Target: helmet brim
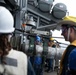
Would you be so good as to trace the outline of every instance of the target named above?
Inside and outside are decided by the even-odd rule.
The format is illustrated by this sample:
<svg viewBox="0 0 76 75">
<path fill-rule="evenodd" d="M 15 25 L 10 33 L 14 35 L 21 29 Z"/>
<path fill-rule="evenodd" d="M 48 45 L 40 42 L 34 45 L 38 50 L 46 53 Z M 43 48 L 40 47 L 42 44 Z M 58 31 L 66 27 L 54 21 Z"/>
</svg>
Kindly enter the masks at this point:
<svg viewBox="0 0 76 75">
<path fill-rule="evenodd" d="M 11 28 L 13 29 L 7 30 L 3 31 L 5 30 L 0 30 L 0 34 L 4 34 L 13 33 L 15 29 L 16 28 Z"/>
<path fill-rule="evenodd" d="M 63 25 L 64 24 L 68 25 L 68 24 L 72 26 L 76 26 L 76 23 L 72 21 L 66 20 L 67 21 L 62 21 L 56 24 L 59 26 Z"/>
</svg>

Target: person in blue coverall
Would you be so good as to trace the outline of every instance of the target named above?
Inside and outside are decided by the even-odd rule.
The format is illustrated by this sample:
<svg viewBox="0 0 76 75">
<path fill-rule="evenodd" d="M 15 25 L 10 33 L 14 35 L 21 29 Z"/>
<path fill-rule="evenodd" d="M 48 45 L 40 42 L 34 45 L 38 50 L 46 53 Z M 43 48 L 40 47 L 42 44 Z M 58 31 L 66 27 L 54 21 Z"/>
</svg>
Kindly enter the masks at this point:
<svg viewBox="0 0 76 75">
<path fill-rule="evenodd" d="M 41 42 L 41 37 L 37 35 L 36 38 L 36 44 L 35 42 L 36 46 L 36 54 L 34 60 L 34 67 L 36 75 L 43 75 L 43 71 L 42 62 L 42 54 L 43 48 Z"/>
<path fill-rule="evenodd" d="M 69 41 L 70 43 L 70 44 L 66 49 L 64 52 L 60 61 L 60 68 L 59 75 L 76 75 L 76 17 L 71 16 L 67 16 L 65 17 L 64 17 L 62 21 L 57 24 L 60 25 L 61 25 L 61 29 L 62 31 L 61 35 L 63 35 L 65 39 L 65 41 Z"/>
</svg>

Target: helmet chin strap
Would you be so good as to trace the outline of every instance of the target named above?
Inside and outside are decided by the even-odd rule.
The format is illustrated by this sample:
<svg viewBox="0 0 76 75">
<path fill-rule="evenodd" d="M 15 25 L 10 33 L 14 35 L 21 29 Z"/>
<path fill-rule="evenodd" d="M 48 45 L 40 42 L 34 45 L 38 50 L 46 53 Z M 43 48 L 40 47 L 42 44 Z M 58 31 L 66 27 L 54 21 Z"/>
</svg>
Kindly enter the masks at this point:
<svg viewBox="0 0 76 75">
<path fill-rule="evenodd" d="M 70 32 L 70 28 L 68 28 L 68 34 L 67 41 L 69 41 Z"/>
<path fill-rule="evenodd" d="M 8 42 L 12 41 L 11 40 L 12 35 L 8 35 Z"/>
</svg>

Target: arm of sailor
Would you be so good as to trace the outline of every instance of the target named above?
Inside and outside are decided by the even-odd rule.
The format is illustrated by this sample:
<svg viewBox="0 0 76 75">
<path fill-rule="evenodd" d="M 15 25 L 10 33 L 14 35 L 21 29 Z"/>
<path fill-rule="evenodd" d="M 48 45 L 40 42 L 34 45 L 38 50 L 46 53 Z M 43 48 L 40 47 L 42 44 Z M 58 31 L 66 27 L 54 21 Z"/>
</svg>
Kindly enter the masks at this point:
<svg viewBox="0 0 76 75">
<path fill-rule="evenodd" d="M 68 59 L 68 63 L 70 71 L 70 72 L 72 75 L 76 75 L 76 48 L 73 50 L 72 51 L 69 56 Z"/>
</svg>

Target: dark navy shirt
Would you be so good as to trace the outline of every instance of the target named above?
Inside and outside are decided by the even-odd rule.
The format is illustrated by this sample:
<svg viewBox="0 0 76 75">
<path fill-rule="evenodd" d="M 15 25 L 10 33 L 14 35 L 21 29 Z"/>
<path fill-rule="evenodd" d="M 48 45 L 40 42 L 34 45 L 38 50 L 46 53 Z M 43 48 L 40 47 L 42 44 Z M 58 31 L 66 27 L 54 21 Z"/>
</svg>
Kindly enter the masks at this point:
<svg viewBox="0 0 76 75">
<path fill-rule="evenodd" d="M 68 61 L 69 69 L 76 70 L 76 48 L 74 49 L 73 49 L 69 56 Z"/>
</svg>

